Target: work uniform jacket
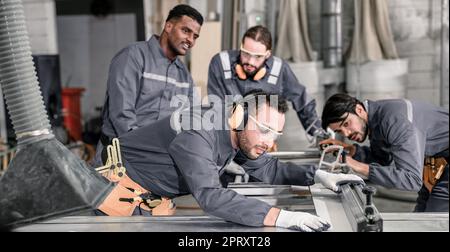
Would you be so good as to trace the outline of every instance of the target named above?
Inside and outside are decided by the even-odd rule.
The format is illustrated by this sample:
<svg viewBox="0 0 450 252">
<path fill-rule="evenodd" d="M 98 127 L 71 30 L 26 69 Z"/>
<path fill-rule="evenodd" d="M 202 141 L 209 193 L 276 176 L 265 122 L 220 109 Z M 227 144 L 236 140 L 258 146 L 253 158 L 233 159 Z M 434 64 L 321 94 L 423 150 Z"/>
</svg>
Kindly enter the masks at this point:
<svg viewBox="0 0 450 252">
<path fill-rule="evenodd" d="M 304 128 L 308 129 L 313 123 L 317 128 L 321 128 L 321 123 L 316 112 L 316 101 L 307 94 L 305 86 L 301 85 L 287 63 L 280 58 L 272 56 L 264 63 L 267 71 L 266 75 L 260 80 L 256 81 L 250 78 L 243 80 L 239 79 L 235 71 L 235 67 L 239 62 L 239 57 L 240 53 L 236 50 L 224 51 L 214 56 L 210 63 L 208 77 L 208 95 L 214 95 L 219 97 L 220 99 L 225 100 L 227 95 L 235 96 L 238 95 L 243 96 L 252 91 L 258 89 L 270 93 L 276 94 L 281 96 L 292 103 L 295 110 Z M 312 135 L 315 130 L 311 128 L 308 133 Z"/>
<path fill-rule="evenodd" d="M 394 100 L 366 101 L 365 106 L 368 113 L 368 120 L 370 147 L 357 145 L 357 150 L 354 159 L 369 164 L 369 180 L 377 184 L 390 188 L 395 188 L 404 190 L 419 191 L 422 186 L 422 176 L 425 156 L 434 156 L 447 150 L 448 154 L 449 142 L 449 117 L 448 110 L 442 108 L 419 102 L 414 102 L 403 99 L 398 99 Z"/>
<path fill-rule="evenodd" d="M 179 104 L 186 101 L 178 101 L 177 95 L 181 95 L 192 100 L 193 92 L 193 80 L 185 65 L 177 58 L 171 62 L 164 54 L 159 42 L 159 37 L 154 34 L 148 41 L 135 43 L 121 50 L 113 59 L 110 66 L 105 105 L 103 111 L 103 123 L 102 130 L 104 134 L 110 137 L 115 137 L 120 136 L 129 131 L 149 124 L 166 117 L 182 105 Z"/>
<path fill-rule="evenodd" d="M 271 206 L 260 200 L 248 198 L 222 186 L 219 177 L 224 173 L 224 169 L 235 157 L 237 150 L 232 147 L 230 131 L 225 129 L 197 130 L 190 130 L 183 126 L 181 130 L 173 125 L 179 120 L 174 117 L 164 119 L 125 134 L 120 137 L 121 148 L 127 171 L 128 176 L 146 189 L 158 195 L 165 196 L 171 198 L 191 193 L 202 209 L 207 213 L 233 222 L 251 226 L 263 226 L 263 221 Z M 310 185 L 314 183 L 315 165 L 305 165 L 301 166 L 289 163 L 283 163 L 268 155 L 264 155 L 256 160 L 247 160 L 240 163 L 254 180 L 261 181 L 272 184 Z M 189 116 L 180 116 L 186 121 Z"/>
</svg>

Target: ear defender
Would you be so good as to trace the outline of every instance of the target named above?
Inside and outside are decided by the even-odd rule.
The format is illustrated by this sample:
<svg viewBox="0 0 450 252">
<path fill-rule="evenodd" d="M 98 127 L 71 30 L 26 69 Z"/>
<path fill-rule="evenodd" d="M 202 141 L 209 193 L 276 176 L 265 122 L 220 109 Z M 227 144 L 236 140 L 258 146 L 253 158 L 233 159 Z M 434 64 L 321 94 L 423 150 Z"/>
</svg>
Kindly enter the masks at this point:
<svg viewBox="0 0 450 252">
<path fill-rule="evenodd" d="M 243 68 L 240 64 L 237 64 L 235 68 L 236 73 L 239 79 L 244 80 L 248 79 L 247 78 L 246 74 Z"/>
<path fill-rule="evenodd" d="M 247 76 L 243 68 L 240 64 L 237 64 L 235 68 L 236 73 L 239 79 L 244 80 L 248 79 L 247 78 Z M 263 67 L 257 72 L 253 78 L 254 81 L 258 81 L 262 79 L 266 75 L 267 71 L 265 67 Z"/>
<path fill-rule="evenodd" d="M 231 129 L 236 132 L 243 131 L 246 125 L 247 125 L 248 117 L 248 106 L 245 102 L 244 104 L 239 103 L 235 103 L 234 105 L 233 103 L 233 108 L 232 113 L 228 121 L 229 124 Z"/>
<path fill-rule="evenodd" d="M 256 81 L 258 81 L 265 77 L 267 71 L 265 67 L 262 68 L 257 72 L 253 78 Z"/>
</svg>

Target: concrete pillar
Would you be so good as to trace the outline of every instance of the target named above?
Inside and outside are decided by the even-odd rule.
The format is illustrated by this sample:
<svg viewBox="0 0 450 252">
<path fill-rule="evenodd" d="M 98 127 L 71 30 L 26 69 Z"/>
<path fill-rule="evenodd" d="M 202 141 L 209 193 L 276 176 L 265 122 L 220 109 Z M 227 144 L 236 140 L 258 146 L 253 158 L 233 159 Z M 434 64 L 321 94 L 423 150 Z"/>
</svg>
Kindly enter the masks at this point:
<svg viewBox="0 0 450 252">
<path fill-rule="evenodd" d="M 33 55 L 40 54 L 47 54 L 54 55 L 58 54 L 57 36 L 56 29 L 56 15 L 55 0 L 23 0 L 24 11 L 32 52 Z"/>
</svg>

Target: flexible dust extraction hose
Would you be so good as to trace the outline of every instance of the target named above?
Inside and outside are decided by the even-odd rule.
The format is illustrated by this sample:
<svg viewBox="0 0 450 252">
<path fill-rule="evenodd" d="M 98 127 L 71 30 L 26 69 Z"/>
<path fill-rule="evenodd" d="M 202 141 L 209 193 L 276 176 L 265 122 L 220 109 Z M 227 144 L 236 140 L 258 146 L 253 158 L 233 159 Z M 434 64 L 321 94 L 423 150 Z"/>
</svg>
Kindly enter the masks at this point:
<svg viewBox="0 0 450 252">
<path fill-rule="evenodd" d="M 81 211 L 96 209 L 111 192 L 115 185 L 104 178 L 69 150 L 53 136 L 39 87 L 31 55 L 23 8 L 21 0 L 0 0 L 0 83 L 3 90 L 18 142 L 18 151 L 0 180 L 0 229 L 18 226 L 53 217 L 61 216 Z"/>
<path fill-rule="evenodd" d="M 30 46 L 25 21 L 23 6 L 20 0 L 0 0 L 0 81 L 6 101 L 7 106 L 16 135 L 19 147 L 45 139 L 49 139 L 54 137 L 52 133 L 39 85 L 37 80 L 35 68 L 32 59 Z"/>
</svg>

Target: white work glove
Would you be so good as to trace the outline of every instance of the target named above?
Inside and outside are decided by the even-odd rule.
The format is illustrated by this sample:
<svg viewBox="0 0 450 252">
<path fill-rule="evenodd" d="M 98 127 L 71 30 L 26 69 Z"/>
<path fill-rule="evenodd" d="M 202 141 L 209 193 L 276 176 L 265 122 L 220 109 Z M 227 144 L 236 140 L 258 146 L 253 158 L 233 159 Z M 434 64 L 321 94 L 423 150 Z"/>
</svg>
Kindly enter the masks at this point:
<svg viewBox="0 0 450 252">
<path fill-rule="evenodd" d="M 360 177 L 356 175 L 352 174 L 348 174 L 338 173 L 338 174 L 326 172 L 318 169 L 316 172 L 314 179 L 316 183 L 320 183 L 326 187 L 334 191 L 335 192 L 340 192 L 340 185 L 342 185 L 348 183 L 360 184 L 365 185 L 364 180 Z"/>
<path fill-rule="evenodd" d="M 242 167 L 233 161 L 231 161 L 231 163 L 225 167 L 225 171 L 226 173 L 236 175 L 235 183 L 243 183 L 241 182 L 247 183 L 249 179 L 249 176 Z M 242 182 L 242 177 L 245 180 L 243 181 Z"/>
<path fill-rule="evenodd" d="M 275 224 L 278 227 L 286 228 L 291 229 L 297 230 L 305 232 L 319 232 L 328 230 L 331 226 L 326 220 L 317 216 L 308 213 L 302 212 L 296 212 L 281 210 Z"/>
</svg>

